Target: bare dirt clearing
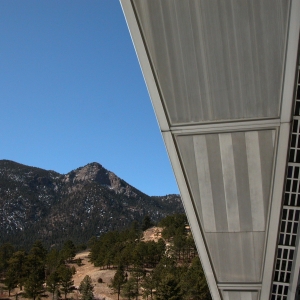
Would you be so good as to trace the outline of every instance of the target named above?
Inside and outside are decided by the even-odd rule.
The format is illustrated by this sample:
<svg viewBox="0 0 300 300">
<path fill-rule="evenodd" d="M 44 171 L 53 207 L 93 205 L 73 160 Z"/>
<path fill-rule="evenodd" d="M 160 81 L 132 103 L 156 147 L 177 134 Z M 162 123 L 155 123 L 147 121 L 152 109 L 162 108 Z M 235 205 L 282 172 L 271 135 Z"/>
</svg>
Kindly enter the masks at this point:
<svg viewBox="0 0 300 300">
<path fill-rule="evenodd" d="M 77 254 L 75 259 L 82 258 L 82 266 L 75 265 L 76 273 L 73 277 L 75 287 L 79 287 L 80 283 L 86 275 L 89 275 L 92 279 L 94 286 L 94 292 L 95 298 L 99 299 L 112 300 L 117 300 L 117 294 L 113 294 L 111 289 L 108 286 L 116 271 L 116 270 L 112 269 L 106 270 L 102 270 L 98 267 L 94 267 L 94 265 L 90 263 L 88 257 L 90 251 L 86 251 Z M 162 228 L 157 227 L 153 227 L 148 229 L 144 232 L 143 241 L 153 241 L 157 242 L 160 237 L 161 239 L 161 234 Z M 103 283 L 98 283 L 99 278 L 103 279 Z M 76 299 L 75 295 L 72 296 Z"/>
<path fill-rule="evenodd" d="M 152 227 L 144 231 L 142 240 L 146 242 L 149 241 L 153 241 L 158 242 L 159 239 L 162 238 L 162 232 L 163 228 L 159 227 Z"/>
<path fill-rule="evenodd" d="M 74 285 L 78 288 L 81 282 L 86 275 L 89 275 L 92 279 L 94 286 L 94 295 L 96 299 L 114 300 L 117 299 L 117 295 L 113 294 L 111 289 L 108 286 L 115 273 L 115 270 L 102 270 L 98 267 L 94 267 L 94 265 L 90 263 L 88 257 L 89 251 L 85 251 L 77 254 L 75 259 L 82 258 L 82 265 L 80 266 L 75 265 L 76 270 L 76 274 L 73 275 Z M 102 279 L 103 283 L 98 283 L 98 278 Z M 73 296 L 75 299 L 77 298 Z"/>
</svg>

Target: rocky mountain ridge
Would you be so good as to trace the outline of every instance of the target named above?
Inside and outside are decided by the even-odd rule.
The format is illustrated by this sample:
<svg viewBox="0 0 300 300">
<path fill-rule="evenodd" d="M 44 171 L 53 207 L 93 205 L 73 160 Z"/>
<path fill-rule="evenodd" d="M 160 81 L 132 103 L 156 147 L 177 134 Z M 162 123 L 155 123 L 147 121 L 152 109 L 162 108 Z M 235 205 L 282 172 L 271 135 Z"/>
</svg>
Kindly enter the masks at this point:
<svg viewBox="0 0 300 300">
<path fill-rule="evenodd" d="M 67 239 L 72 239 L 78 243 L 84 243 L 92 236 L 98 236 L 107 231 L 127 227 L 134 220 L 141 220 L 148 214 L 155 222 L 169 214 L 183 212 L 181 200 L 179 195 L 172 195 L 151 197 L 143 193 L 127 183 L 112 172 L 107 170 L 98 163 L 91 163 L 63 175 L 56 172 L 28 166 L 7 160 L 0 160 L 0 243 L 10 242 L 18 246 L 25 246 L 37 239 L 42 239 L 49 245 L 59 244 Z"/>
</svg>

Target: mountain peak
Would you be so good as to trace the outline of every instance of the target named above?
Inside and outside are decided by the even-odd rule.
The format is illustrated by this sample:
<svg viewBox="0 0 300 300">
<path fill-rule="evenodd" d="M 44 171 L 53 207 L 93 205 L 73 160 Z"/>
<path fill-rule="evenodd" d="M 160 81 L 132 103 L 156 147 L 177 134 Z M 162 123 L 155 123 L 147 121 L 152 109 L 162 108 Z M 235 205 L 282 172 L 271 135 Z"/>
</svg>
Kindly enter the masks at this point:
<svg viewBox="0 0 300 300">
<path fill-rule="evenodd" d="M 179 196 L 171 197 L 150 197 L 127 183 L 112 172 L 105 169 L 102 165 L 94 162 L 63 175 L 57 173 L 16 163 L 12 161 L 0 161 L 0 243 L 10 241 L 16 244 L 28 243 L 41 238 L 50 245 L 57 243 L 65 238 L 71 238 L 78 242 L 85 242 L 93 235 L 97 236 L 109 230 L 126 227 L 134 220 L 141 220 L 145 215 L 149 215 L 154 221 L 174 212 L 182 212 L 182 207 Z"/>
<path fill-rule="evenodd" d="M 112 172 L 107 170 L 100 163 L 94 162 L 86 165 L 77 169 L 72 171 L 65 175 L 65 182 L 74 183 L 82 183 L 89 182 L 93 181 L 103 186 L 106 186 L 112 190 L 114 190 L 118 194 L 122 193 L 128 196 L 136 196 L 136 194 L 133 187 L 132 187 L 127 183 Z"/>
<path fill-rule="evenodd" d="M 96 181 L 101 184 L 105 185 L 109 185 L 110 183 L 108 179 L 108 173 L 109 171 L 104 168 L 98 163 L 94 162 L 86 165 L 70 172 L 65 175 L 65 182 L 73 182 L 71 183 L 79 182 L 92 181 Z"/>
</svg>

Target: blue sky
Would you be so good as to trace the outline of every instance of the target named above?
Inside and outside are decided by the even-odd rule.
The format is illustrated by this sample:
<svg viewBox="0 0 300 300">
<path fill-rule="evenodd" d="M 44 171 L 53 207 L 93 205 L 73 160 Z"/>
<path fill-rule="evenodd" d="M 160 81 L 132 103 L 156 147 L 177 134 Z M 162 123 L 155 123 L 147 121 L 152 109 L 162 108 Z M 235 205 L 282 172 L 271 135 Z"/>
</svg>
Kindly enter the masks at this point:
<svg viewBox="0 0 300 300">
<path fill-rule="evenodd" d="M 115 0 L 33 0 L 0 1 L 0 159 L 8 159 L 24 164 L 56 171 L 63 174 L 91 162 L 98 162 L 138 189 L 150 195 L 161 195 L 179 193 L 157 123 L 119 1 Z"/>
</svg>

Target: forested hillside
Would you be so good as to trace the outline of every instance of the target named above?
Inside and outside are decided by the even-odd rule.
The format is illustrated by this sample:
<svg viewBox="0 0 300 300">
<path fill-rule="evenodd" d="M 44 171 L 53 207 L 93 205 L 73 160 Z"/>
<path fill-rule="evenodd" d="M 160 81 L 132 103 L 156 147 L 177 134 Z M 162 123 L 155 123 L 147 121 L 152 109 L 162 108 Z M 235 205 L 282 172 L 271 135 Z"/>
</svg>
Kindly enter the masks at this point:
<svg viewBox="0 0 300 300">
<path fill-rule="evenodd" d="M 192 300 L 211 300 L 205 278 L 185 215 L 176 214 L 165 218 L 159 223 L 159 233 L 161 237 L 156 240 L 145 240 L 142 230 L 152 225 L 150 218 L 145 218 L 143 224 L 133 222 L 129 229 L 118 231 L 110 231 L 98 238 L 94 236 L 89 242 L 90 250 L 89 259 L 97 268 L 114 270 L 110 282 L 106 283 L 118 299 Z M 79 287 L 74 287 L 73 276 L 76 272 L 76 264 L 81 265 L 81 259 L 74 260 L 76 248 L 72 241 L 67 240 L 61 250 L 53 248 L 48 252 L 40 241 L 35 242 L 28 253 L 24 251 L 15 251 L 10 244 L 0 244 L 0 278 L 9 296 L 12 290 L 14 297 L 35 299 L 47 296 L 54 300 L 58 297 L 73 298 L 80 293 L 80 298 L 84 300 L 90 300 L 94 299 L 93 290 L 95 285 L 89 276 L 84 277 Z M 102 283 L 102 278 L 98 278 L 98 282 Z"/>
<path fill-rule="evenodd" d="M 0 243 L 9 242 L 16 246 L 29 249 L 33 240 L 43 240 L 46 247 L 61 245 L 67 239 L 71 239 L 76 243 L 86 243 L 91 236 L 100 236 L 104 233 L 109 231 L 127 227 L 135 220 L 139 222 L 148 214 L 155 223 L 167 215 L 183 211 L 180 195 L 172 195 L 153 197 L 148 196 L 130 185 L 120 178 L 97 163 L 92 163 L 63 175 L 56 172 L 27 166 L 9 160 L 0 160 Z"/>
<path fill-rule="evenodd" d="M 159 223 L 161 229 L 161 237 L 157 242 L 151 241 L 144 241 L 141 239 L 142 235 L 136 223 L 133 223 L 131 229 L 120 232 L 110 232 L 92 241 L 90 256 L 91 261 L 97 266 L 101 268 L 116 268 L 116 272 L 110 286 L 118 295 L 128 299 L 134 299 L 138 296 L 148 299 L 167 300 L 178 300 L 183 299 L 190 300 L 194 299 L 205 300 L 211 299 L 202 268 L 199 260 L 194 242 L 185 215 L 176 214 L 165 218 Z"/>
</svg>

